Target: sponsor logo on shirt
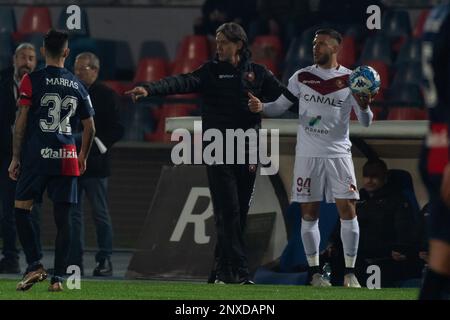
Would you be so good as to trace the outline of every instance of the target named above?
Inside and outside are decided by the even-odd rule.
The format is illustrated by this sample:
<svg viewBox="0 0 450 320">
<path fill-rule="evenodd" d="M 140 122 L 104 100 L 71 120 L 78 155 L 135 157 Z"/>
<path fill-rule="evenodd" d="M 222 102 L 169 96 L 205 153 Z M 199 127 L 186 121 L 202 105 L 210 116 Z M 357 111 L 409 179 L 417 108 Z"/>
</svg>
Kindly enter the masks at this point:
<svg viewBox="0 0 450 320">
<path fill-rule="evenodd" d="M 45 149 L 41 149 L 41 157 L 45 159 L 72 159 L 72 158 L 76 159 L 77 155 L 76 150 L 60 149 L 55 150 L 50 148 L 43 148 Z"/>
<path fill-rule="evenodd" d="M 343 100 L 336 100 L 333 98 L 327 97 L 320 95 L 308 94 L 304 94 L 303 97 L 304 100 L 308 102 L 313 102 L 325 104 L 335 107 L 341 107 L 343 103 Z"/>
<path fill-rule="evenodd" d="M 231 74 L 232 75 L 228 74 L 221 74 L 217 77 L 219 77 L 219 79 L 230 79 L 234 78 L 235 75 Z"/>
</svg>

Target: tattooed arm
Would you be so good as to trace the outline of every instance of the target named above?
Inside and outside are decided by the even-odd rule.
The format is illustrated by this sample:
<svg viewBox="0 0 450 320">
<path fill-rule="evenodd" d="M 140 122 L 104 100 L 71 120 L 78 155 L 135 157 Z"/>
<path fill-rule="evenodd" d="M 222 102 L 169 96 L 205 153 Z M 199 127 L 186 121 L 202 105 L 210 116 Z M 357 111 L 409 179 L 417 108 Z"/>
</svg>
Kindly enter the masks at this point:
<svg viewBox="0 0 450 320">
<path fill-rule="evenodd" d="M 20 166 L 20 157 L 22 149 L 23 142 L 26 130 L 29 107 L 23 105 L 19 105 L 18 115 L 16 119 L 13 137 L 13 157 L 10 165 L 8 170 L 10 178 L 14 180 L 17 180 L 19 174 Z"/>
</svg>

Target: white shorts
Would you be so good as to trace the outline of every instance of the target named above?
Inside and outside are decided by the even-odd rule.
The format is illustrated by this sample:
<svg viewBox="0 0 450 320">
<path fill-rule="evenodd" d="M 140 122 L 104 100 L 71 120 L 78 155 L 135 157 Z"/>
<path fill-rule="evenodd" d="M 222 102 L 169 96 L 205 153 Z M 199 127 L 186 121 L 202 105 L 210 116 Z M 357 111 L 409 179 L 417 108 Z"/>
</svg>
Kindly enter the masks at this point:
<svg viewBox="0 0 450 320">
<path fill-rule="evenodd" d="M 325 194 L 327 203 L 334 203 L 336 199 L 359 199 L 359 193 L 357 187 L 354 169 L 353 162 L 351 157 L 335 158 L 318 158 L 296 157 L 294 169 L 294 177 L 292 189 L 292 196 L 291 201 L 303 203 L 310 202 L 319 202 L 323 200 L 323 195 Z"/>
</svg>

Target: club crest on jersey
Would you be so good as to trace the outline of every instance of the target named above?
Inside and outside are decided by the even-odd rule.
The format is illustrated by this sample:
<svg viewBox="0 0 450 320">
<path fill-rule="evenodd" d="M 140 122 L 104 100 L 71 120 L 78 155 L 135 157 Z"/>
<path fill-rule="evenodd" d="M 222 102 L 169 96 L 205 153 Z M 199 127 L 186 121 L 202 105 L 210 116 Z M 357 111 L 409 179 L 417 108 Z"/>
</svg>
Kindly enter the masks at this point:
<svg viewBox="0 0 450 320">
<path fill-rule="evenodd" d="M 345 86 L 345 82 L 341 79 L 339 77 L 336 81 L 336 86 L 339 88 L 343 88 Z"/>
<path fill-rule="evenodd" d="M 246 72 L 244 75 L 244 77 L 247 81 L 252 82 L 255 80 L 255 76 L 254 72 Z"/>
<path fill-rule="evenodd" d="M 41 149 L 41 157 L 45 159 L 64 159 L 77 158 L 77 155 L 76 150 L 60 149 L 55 150 L 50 148 L 43 148 L 45 149 Z"/>
</svg>

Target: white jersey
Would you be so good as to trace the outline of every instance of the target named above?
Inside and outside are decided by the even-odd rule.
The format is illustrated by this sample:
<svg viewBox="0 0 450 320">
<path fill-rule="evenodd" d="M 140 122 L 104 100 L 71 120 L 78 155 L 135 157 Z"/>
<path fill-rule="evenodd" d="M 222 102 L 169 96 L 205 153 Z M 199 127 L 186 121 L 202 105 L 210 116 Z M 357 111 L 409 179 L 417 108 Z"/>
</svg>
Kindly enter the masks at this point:
<svg viewBox="0 0 450 320">
<path fill-rule="evenodd" d="M 369 126 L 373 115 L 369 108 L 365 111 L 361 110 L 347 85 L 351 70 L 341 66 L 330 69 L 323 69 L 316 65 L 297 70 L 289 80 L 288 88 L 291 93 L 299 99 L 299 126 L 297 136 L 296 157 L 310 157 L 333 158 L 351 156 L 351 143 L 349 137 L 349 124 L 351 109 L 353 108 L 361 124 Z M 263 112 L 270 116 L 274 116 L 283 112 L 293 103 L 282 95 L 275 102 L 263 104 Z"/>
</svg>

